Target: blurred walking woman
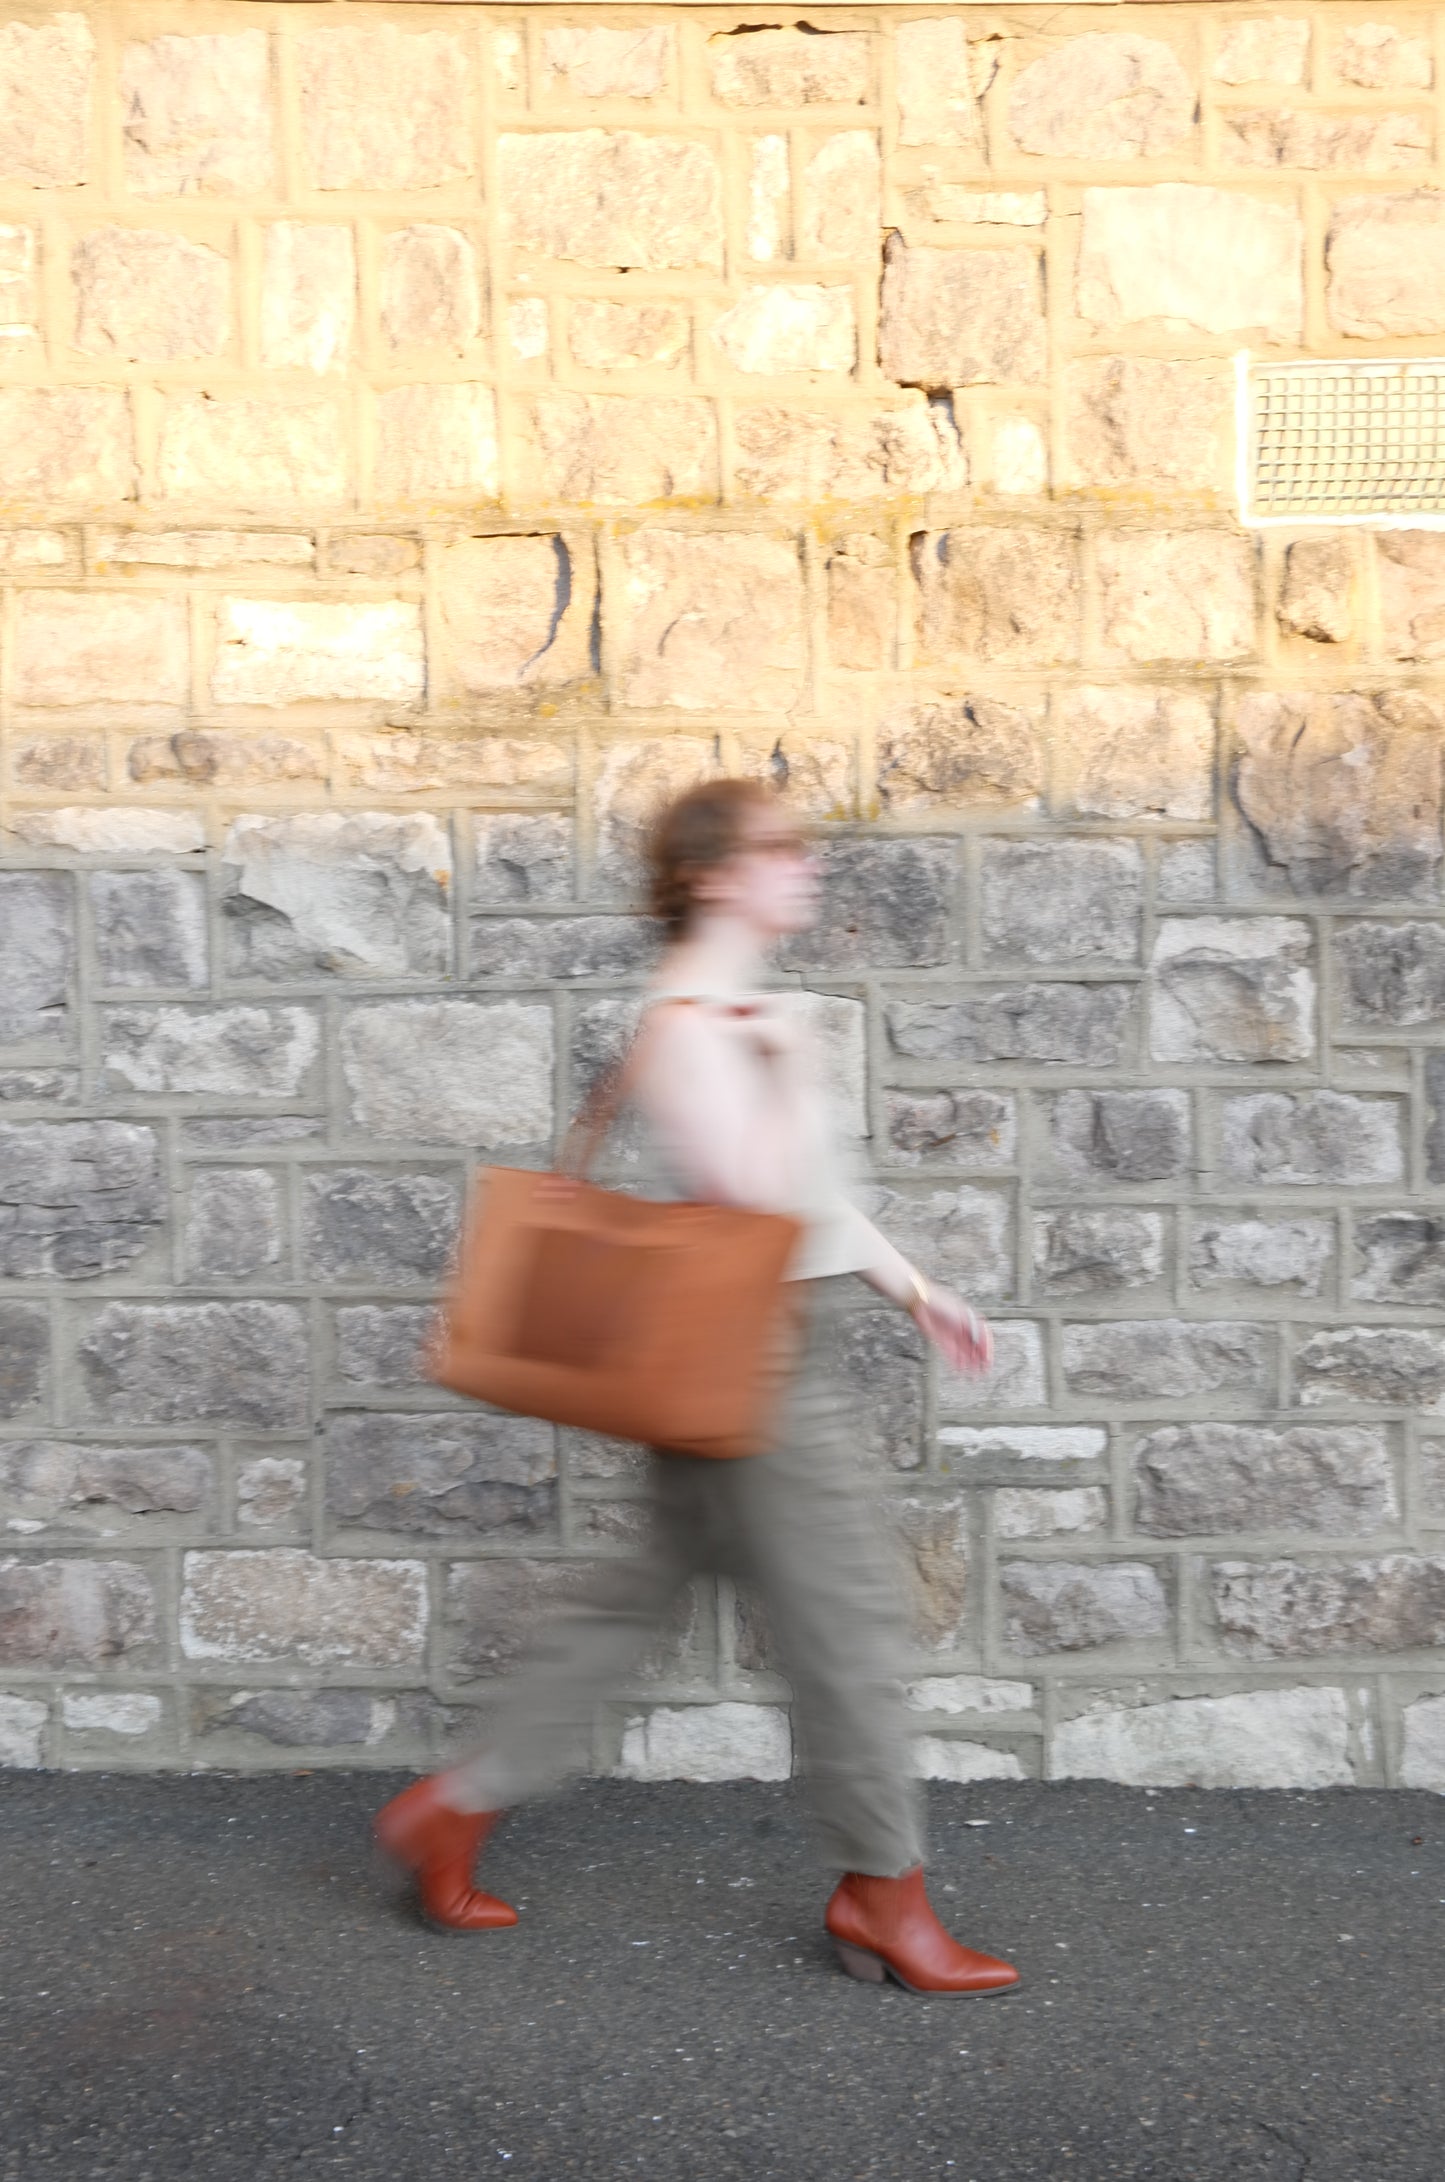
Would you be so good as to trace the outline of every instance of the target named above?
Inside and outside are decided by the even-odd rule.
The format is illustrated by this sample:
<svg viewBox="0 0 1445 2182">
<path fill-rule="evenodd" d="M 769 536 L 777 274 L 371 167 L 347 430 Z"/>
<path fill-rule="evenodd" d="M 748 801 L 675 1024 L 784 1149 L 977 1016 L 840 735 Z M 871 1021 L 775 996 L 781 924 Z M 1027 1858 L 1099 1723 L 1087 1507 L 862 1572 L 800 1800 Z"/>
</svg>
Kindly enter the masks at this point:
<svg viewBox="0 0 1445 2182">
<path fill-rule="evenodd" d="M 651 901 L 668 939 L 650 991 L 631 1090 L 671 1187 L 687 1198 L 794 1215 L 804 1228 L 794 1266 L 803 1325 L 769 1449 L 732 1461 L 657 1452 L 650 1461 L 656 1532 L 646 1560 L 617 1564 L 590 1600 L 561 1614 L 546 1644 L 506 1691 L 487 1747 L 471 1760 L 409 1788 L 378 1815 L 380 1842 L 415 1874 L 426 1920 L 449 1931 L 480 1931 L 516 1923 L 516 1911 L 474 1885 L 474 1862 L 499 1812 L 560 1784 L 584 1752 L 594 1706 L 615 1691 L 680 1588 L 699 1571 L 724 1572 L 761 1588 L 789 1677 L 816 1825 L 827 1862 L 839 1875 L 824 1920 L 851 1975 L 929 1993 L 997 1992 L 1018 1981 L 1011 1965 L 957 1944 L 935 1919 L 923 1886 L 919 1792 L 911 1776 L 902 1686 L 908 1632 L 873 1485 L 853 1444 L 837 1349 L 840 1294 L 856 1274 L 908 1312 L 952 1367 L 979 1372 L 990 1362 L 990 1333 L 965 1300 L 925 1280 L 849 1202 L 843 1186 L 823 1089 L 796 1011 L 784 997 L 758 994 L 767 949 L 814 921 L 819 887 L 810 851 L 769 792 L 748 782 L 722 779 L 690 790 L 661 814 L 650 840 Z"/>
</svg>

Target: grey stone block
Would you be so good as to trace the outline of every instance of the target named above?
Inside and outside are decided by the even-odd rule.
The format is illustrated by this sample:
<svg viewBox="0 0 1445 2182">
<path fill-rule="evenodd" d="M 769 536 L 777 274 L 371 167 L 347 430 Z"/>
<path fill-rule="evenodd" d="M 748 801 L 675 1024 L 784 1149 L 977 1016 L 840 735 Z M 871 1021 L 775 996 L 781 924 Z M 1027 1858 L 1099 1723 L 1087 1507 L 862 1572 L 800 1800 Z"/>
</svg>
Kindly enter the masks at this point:
<svg viewBox="0 0 1445 2182">
<path fill-rule="evenodd" d="M 71 878 L 65 873 L 46 871 L 0 871 L 0 1044 L 52 1041 L 64 1032 L 68 1019 L 68 998 L 75 951 L 74 903 Z"/>
<path fill-rule="evenodd" d="M 1434 1524 L 1445 1523 L 1445 1441 L 1427 1440 L 1421 1443 L 1419 1459 L 1420 1505 L 1426 1520 Z"/>
<path fill-rule="evenodd" d="M 886 1502 L 890 1523 L 902 1559 L 915 1644 L 927 1652 L 947 1652 L 956 1649 L 965 1635 L 969 1581 L 969 1507 L 964 1495 L 953 1493 L 944 1498 L 892 1497 Z"/>
<path fill-rule="evenodd" d="M 167 1209 L 155 1133 L 145 1126 L 103 1121 L 0 1123 L 0 1276 L 15 1278 L 85 1278 L 109 1273 L 139 1257 L 161 1228 Z"/>
<path fill-rule="evenodd" d="M 89 1405 L 96 1416 L 118 1424 L 156 1425 L 213 1422 L 279 1430 L 305 1425 L 309 1415 L 309 1360 L 305 1314 L 297 1305 L 239 1299 L 228 1303 L 109 1303 L 95 1315 L 79 1343 L 79 1363 Z"/>
<path fill-rule="evenodd" d="M 1132 1035 L 1136 1002 L 1133 988 L 1128 985 L 1040 983 L 1023 986 L 980 988 L 953 1002 L 895 1000 L 887 1007 L 885 1020 L 890 1047 L 902 1058 L 933 1062 L 951 1060 L 973 1064 L 1007 1062 L 1112 1067 L 1121 1066 Z"/>
<path fill-rule="evenodd" d="M 1225 1098 L 1222 1108 L 1222 1169 L 1231 1184 L 1309 1186 L 1387 1184 L 1404 1179 L 1400 1107 L 1391 1100 L 1361 1098 L 1323 1090 L 1293 1094 L 1264 1092 Z"/>
<path fill-rule="evenodd" d="M 925 967 L 947 962 L 950 950 L 949 927 L 956 851 L 952 841 L 926 838 L 829 840 L 820 847 L 824 900 L 817 928 L 782 943 L 778 960 L 787 970 L 808 968 L 836 975 L 872 968 Z"/>
<path fill-rule="evenodd" d="M 1435 1408 L 1445 1396 L 1445 1333 L 1422 1327 L 1357 1326 L 1318 1331 L 1302 1344 L 1293 1361 L 1298 1400 L 1305 1406 L 1359 1402 L 1377 1405 Z"/>
<path fill-rule="evenodd" d="M 982 846 L 981 913 L 985 958 L 992 962 L 1066 963 L 1129 962 L 1138 960 L 1142 911 L 1142 859 L 1136 842 L 1099 840 L 988 840 Z"/>
<path fill-rule="evenodd" d="M 1191 1235 L 1188 1266 L 1191 1285 L 1202 1290 L 1237 1286 L 1282 1289 L 1313 1297 L 1321 1292 L 1335 1249 L 1334 1222 L 1326 1218 L 1265 1219 L 1202 1219 Z"/>
<path fill-rule="evenodd" d="M 451 847 L 445 827 L 430 815 L 332 811 L 238 818 L 228 832 L 223 861 L 223 953 L 230 975 L 289 981 L 326 975 L 395 977 L 444 975 L 450 964 Z"/>
<path fill-rule="evenodd" d="M 1241 1323 L 1203 1323 L 1167 1319 L 1065 1325 L 1062 1335 L 1063 1371 L 1069 1392 L 1123 1402 L 1190 1399 L 1211 1395 L 1233 1400 L 1270 1401 L 1273 1396 L 1275 1337 L 1269 1328 Z"/>
<path fill-rule="evenodd" d="M 486 1537 L 507 1532 L 535 1537 L 555 1530 L 557 1466 L 554 1429 L 540 1420 L 472 1410 L 463 1415 L 340 1413 L 328 1418 L 325 1433 L 326 1503 L 335 1524 L 419 1537 Z"/>
<path fill-rule="evenodd" d="M 1214 1563 L 1209 1573 L 1212 1602 L 1224 1649 L 1239 1656 L 1309 1658 L 1345 1652 L 1399 1653 L 1445 1646 L 1445 1558 L 1394 1554 L 1377 1558 L 1321 1563 L 1227 1561 Z"/>
<path fill-rule="evenodd" d="M 334 1314 L 336 1374 L 348 1385 L 394 1390 L 426 1384 L 423 1350 L 436 1316 L 433 1306 L 357 1305 L 338 1308 Z"/>
<path fill-rule="evenodd" d="M 1163 1218 L 1157 1213 L 1126 1207 L 1069 1207 L 1033 1216 L 1033 1261 L 1036 1292 L 1045 1296 L 1061 1296 L 1107 1292 L 1147 1285 L 1161 1278 L 1163 1261 Z"/>
<path fill-rule="evenodd" d="M 49 1317 L 43 1306 L 0 1301 L 0 1418 L 18 1418 L 38 1409 L 47 1383 L 50 1340 Z"/>
<path fill-rule="evenodd" d="M 849 1434 L 866 1461 L 899 1469 L 914 1469 L 922 1461 L 923 1373 L 924 1343 L 911 1319 L 893 1309 L 866 1309 L 848 1313 L 840 1323 L 841 1377 L 847 1394 Z"/>
<path fill-rule="evenodd" d="M 1293 918 L 1212 918 L 1162 919 L 1150 964 L 1150 1051 L 1156 1061 L 1180 1064 L 1308 1061 L 1315 1053 L 1313 945 L 1309 926 Z"/>
<path fill-rule="evenodd" d="M 471 899 L 479 906 L 493 907 L 565 901 L 574 893 L 574 828 L 572 820 L 557 813 L 521 814 L 479 814 L 474 821 L 475 858 Z"/>
<path fill-rule="evenodd" d="M 299 1548 L 269 1547 L 261 1549 L 198 1551 L 184 1555 L 179 1616 L 180 1651 L 186 1660 L 238 1664 L 284 1662 L 315 1668 L 341 1666 L 350 1671 L 418 1668 L 424 1658 L 428 1620 L 425 1567 L 411 1559 L 323 1559 Z"/>
<path fill-rule="evenodd" d="M 308 1277 L 324 1281 L 400 1285 L 437 1282 L 445 1275 L 455 1245 L 461 1210 L 460 1182 L 453 1174 L 401 1173 L 381 1169 L 343 1168 L 308 1172 L 303 1185 L 302 1217 L 304 1266 Z"/>
<path fill-rule="evenodd" d="M 549 1140 L 552 1128 L 553 1019 L 550 1004 L 503 1001 L 419 1000 L 374 1003 L 349 1009 L 341 1026 L 340 1051 L 353 1125 L 381 1137 L 492 1148 L 535 1147 Z"/>
<path fill-rule="evenodd" d="M 1153 1183 L 1187 1174 L 1191 1155 L 1191 1117 L 1189 1095 L 1178 1089 L 1154 1089 L 1130 1091 L 1076 1090 L 1057 1095 L 1048 1103 L 1050 1164 L 1061 1177 L 1078 1182 Z"/>
<path fill-rule="evenodd" d="M 460 1682 L 505 1674 L 517 1663 L 552 1617 L 567 1605 L 584 1598 L 624 1597 L 635 1580 L 625 1564 L 606 1565 L 593 1561 L 510 1557 L 458 1563 L 447 1572 L 444 1612 L 444 1656 L 446 1672 Z"/>
<path fill-rule="evenodd" d="M 1350 1296 L 1358 1301 L 1434 1306 L 1445 1304 L 1445 1220 L 1421 1213 L 1398 1212 L 1377 1214 L 1355 1221 L 1354 1238 L 1359 1264 L 1350 1281 Z"/>
<path fill-rule="evenodd" d="M 953 1286 L 978 1302 L 1008 1299 L 1015 1289 L 1011 1200 L 1000 1192 L 961 1187 L 914 1194 L 887 1188 L 870 1188 L 862 1194 L 863 1207 L 885 1236 L 928 1277 Z"/>
<path fill-rule="evenodd" d="M 0 1667 L 40 1669 L 101 1668 L 115 1663 L 140 1664 L 154 1657 L 157 1633 L 156 1602 L 150 1577 L 142 1567 L 126 1561 L 79 1559 L 28 1559 L 0 1558 Z"/>
<path fill-rule="evenodd" d="M 1003 1606 L 1003 1643 L 1008 1650 L 1028 1656 L 1077 1651 L 1160 1638 L 1167 1634 L 1170 1623 L 1169 1597 L 1158 1569 L 1146 1562 L 1105 1563 L 1046 1561 L 1003 1562 L 998 1573 Z"/>
<path fill-rule="evenodd" d="M 261 1455 L 238 1464 L 236 1475 L 236 1510 L 238 1523 L 249 1528 L 267 1528 L 287 1524 L 303 1509 L 307 1491 L 307 1464 L 301 1457 L 281 1455 Z"/>
<path fill-rule="evenodd" d="M 70 1105 L 77 1103 L 80 1091 L 79 1072 L 66 1069 L 31 1068 L 0 1069 L 0 1104 L 47 1103 Z"/>
<path fill-rule="evenodd" d="M 940 1370 L 940 1402 L 950 1415 L 1045 1407 L 1047 1400 L 1047 1382 L 1040 1325 L 1026 1321 L 1000 1320 L 993 1322 L 995 1353 L 992 1369 L 982 1377 L 951 1373 L 946 1367 Z"/>
<path fill-rule="evenodd" d="M 92 871 L 86 874 L 99 980 L 111 988 L 204 988 L 210 979 L 205 884 L 199 874 L 159 868 L 137 871 Z"/>
<path fill-rule="evenodd" d="M 888 1092 L 884 1104 L 889 1159 L 911 1167 L 934 1165 L 989 1169 L 1012 1165 L 1017 1151 L 1017 1100 L 1006 1094 L 989 1091 L 947 1090 L 936 1092 Z"/>
<path fill-rule="evenodd" d="M 1426 1128 L 1424 1145 L 1427 1180 L 1435 1184 L 1445 1179 L 1445 1052 L 1430 1052 L 1424 1056 L 1424 1076 Z"/>
<path fill-rule="evenodd" d="M 528 984 L 583 978 L 639 979 L 653 963 L 658 949 L 658 929 L 651 919 L 629 915 L 591 914 L 543 918 L 476 916 L 470 923 L 470 969 L 472 977 L 502 979 Z"/>
<path fill-rule="evenodd" d="M 1135 1442 L 1131 1457 L 1138 1490 L 1135 1518 L 1137 1528 L 1154 1536 L 1173 1537 L 1273 1529 L 1345 1534 L 1367 1532 L 1396 1520 L 1398 1513 L 1391 1458 L 1382 1432 L 1356 1427 L 1295 1427 L 1279 1430 L 1253 1425 L 1189 1424 L 1163 1428 Z"/>
<path fill-rule="evenodd" d="M 219 1153 L 229 1151 L 253 1151 L 308 1141 L 324 1134 L 326 1125 L 323 1116 L 273 1116 L 263 1115 L 254 1117 L 188 1118 L 181 1122 L 180 1137 L 182 1149 L 187 1152 Z"/>
<path fill-rule="evenodd" d="M 0 1511 L 7 1523 L 108 1531 L 120 1516 L 142 1519 L 140 1529 L 153 1517 L 198 1514 L 208 1506 L 212 1489 L 212 1460 L 202 1449 L 184 1446 L 107 1447 L 50 1440 L 0 1441 Z"/>
<path fill-rule="evenodd" d="M 378 1752 L 396 1744 L 424 1747 L 428 1726 L 440 1708 L 425 1693 L 405 1692 L 387 1694 L 358 1689 L 236 1691 L 201 1688 L 192 1693 L 191 1724 L 193 1734 L 205 1740 L 237 1739 L 274 1750 Z"/>
<path fill-rule="evenodd" d="M 1213 840 L 1185 840 L 1162 843 L 1158 852 L 1156 890 L 1160 904 L 1214 903 L 1219 893 L 1216 849 Z"/>
<path fill-rule="evenodd" d="M 245 1005 L 207 1009 L 115 1007 L 101 1012 L 104 1077 L 110 1090 L 148 1095 L 203 1095 L 248 1098 L 294 1098 L 308 1082 L 320 1051 L 320 1030 L 314 1013 L 301 1007 Z"/>
<path fill-rule="evenodd" d="M 1332 937 L 1342 1021 L 1355 1028 L 1398 1029 L 1445 1023 L 1445 924 L 1414 919 L 1404 923 L 1366 922 L 1337 926 Z"/>
<path fill-rule="evenodd" d="M 265 1169 L 224 1167 L 192 1172 L 184 1246 L 187 1277 L 195 1281 L 249 1278 L 280 1262 L 283 1246 L 281 1199 L 277 1178 Z"/>
</svg>

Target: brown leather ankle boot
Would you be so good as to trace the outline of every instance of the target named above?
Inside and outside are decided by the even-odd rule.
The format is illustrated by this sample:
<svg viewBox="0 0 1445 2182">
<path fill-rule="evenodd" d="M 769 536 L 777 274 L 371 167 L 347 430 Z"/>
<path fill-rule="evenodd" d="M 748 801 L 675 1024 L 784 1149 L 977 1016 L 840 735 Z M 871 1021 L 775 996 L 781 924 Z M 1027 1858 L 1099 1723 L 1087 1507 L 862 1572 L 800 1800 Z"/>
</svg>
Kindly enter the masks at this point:
<svg viewBox="0 0 1445 2182">
<path fill-rule="evenodd" d="M 419 1780 L 382 1808 L 373 1825 L 380 1847 L 416 1876 L 422 1916 L 431 1927 L 450 1933 L 480 1931 L 515 1926 L 518 1912 L 503 1901 L 473 1886 L 473 1864 L 499 1813 L 462 1813 L 445 1801 L 440 1789 L 441 1775 Z"/>
<path fill-rule="evenodd" d="M 883 1982 L 887 1975 L 916 1993 L 996 1993 L 1018 1984 L 1019 1972 L 1008 1962 L 961 1946 L 941 1926 L 928 1902 L 921 1865 L 898 1879 L 846 1873 L 828 1904 L 824 1924 L 834 1939 L 842 1966 L 850 1975 L 868 1982 Z"/>
</svg>

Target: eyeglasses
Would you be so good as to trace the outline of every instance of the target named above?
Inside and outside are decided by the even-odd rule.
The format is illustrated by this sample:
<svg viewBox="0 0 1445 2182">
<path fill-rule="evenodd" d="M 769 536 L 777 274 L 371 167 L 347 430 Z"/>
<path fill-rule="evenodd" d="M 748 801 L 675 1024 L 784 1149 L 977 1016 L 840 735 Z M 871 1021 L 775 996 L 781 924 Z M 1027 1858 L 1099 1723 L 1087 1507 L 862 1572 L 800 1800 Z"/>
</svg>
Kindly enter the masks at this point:
<svg viewBox="0 0 1445 2182">
<path fill-rule="evenodd" d="M 740 853 L 779 859 L 804 859 L 812 854 L 811 843 L 802 832 L 795 830 L 760 833 L 745 839 L 740 845 Z"/>
</svg>

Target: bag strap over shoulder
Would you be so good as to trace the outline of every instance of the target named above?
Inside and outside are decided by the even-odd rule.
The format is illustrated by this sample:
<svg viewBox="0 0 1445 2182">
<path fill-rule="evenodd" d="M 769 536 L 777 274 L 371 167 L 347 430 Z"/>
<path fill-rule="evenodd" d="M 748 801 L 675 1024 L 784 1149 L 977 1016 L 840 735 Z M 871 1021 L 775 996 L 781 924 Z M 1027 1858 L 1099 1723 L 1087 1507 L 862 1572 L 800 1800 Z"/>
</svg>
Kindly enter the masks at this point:
<svg viewBox="0 0 1445 2182">
<path fill-rule="evenodd" d="M 621 1110 L 631 1097 L 639 1077 L 647 1032 L 658 1011 L 667 1007 L 690 1007 L 700 1004 L 696 995 L 664 993 L 645 1003 L 643 1015 L 623 1053 L 601 1070 L 584 1096 L 565 1136 L 557 1164 L 560 1172 L 585 1180 Z"/>
</svg>

